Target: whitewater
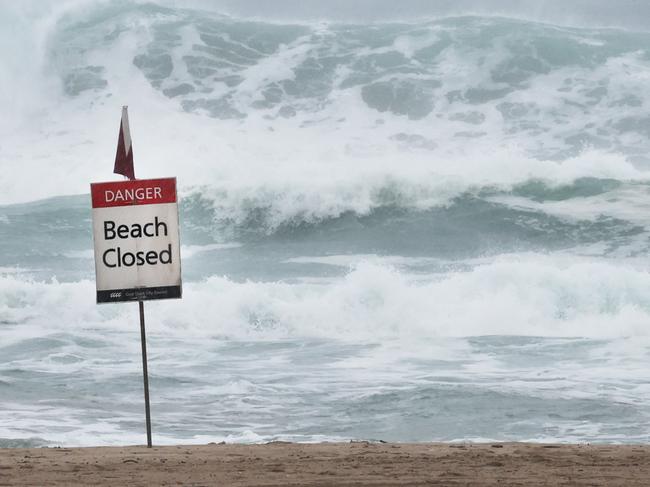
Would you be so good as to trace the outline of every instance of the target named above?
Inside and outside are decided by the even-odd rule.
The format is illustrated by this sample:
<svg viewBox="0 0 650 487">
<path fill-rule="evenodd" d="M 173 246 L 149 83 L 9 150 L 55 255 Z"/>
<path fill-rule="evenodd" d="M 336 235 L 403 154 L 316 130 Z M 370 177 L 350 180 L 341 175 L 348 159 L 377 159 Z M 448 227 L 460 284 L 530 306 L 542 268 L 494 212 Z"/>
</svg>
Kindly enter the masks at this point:
<svg viewBox="0 0 650 487">
<path fill-rule="evenodd" d="M 0 100 L 5 112 L 0 125 L 0 446 L 103 445 L 144 443 L 144 427 L 138 318 L 135 304 L 96 305 L 90 212 L 89 183 L 120 179 L 112 173 L 121 105 L 128 105 L 137 177 L 176 177 L 179 185 L 184 299 L 146 303 L 154 444 L 327 440 L 458 441 L 649 442 L 650 390 L 646 365 L 650 359 L 650 30 L 636 22 L 603 23 L 470 9 L 412 17 L 341 15 L 334 18 L 238 11 L 201 2 L 30 2 L 0 7 Z"/>
</svg>

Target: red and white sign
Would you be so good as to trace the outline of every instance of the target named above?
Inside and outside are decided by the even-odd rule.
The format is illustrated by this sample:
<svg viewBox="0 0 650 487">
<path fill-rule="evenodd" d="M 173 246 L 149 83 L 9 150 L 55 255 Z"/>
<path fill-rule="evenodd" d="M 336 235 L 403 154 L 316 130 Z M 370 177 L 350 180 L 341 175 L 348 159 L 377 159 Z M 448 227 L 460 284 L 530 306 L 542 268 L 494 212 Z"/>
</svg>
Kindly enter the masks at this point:
<svg viewBox="0 0 650 487">
<path fill-rule="evenodd" d="M 153 299 L 180 298 L 182 293 L 178 210 L 175 178 L 155 179 L 97 183 L 91 184 L 97 295 L 97 302 L 139 301 Z"/>
</svg>

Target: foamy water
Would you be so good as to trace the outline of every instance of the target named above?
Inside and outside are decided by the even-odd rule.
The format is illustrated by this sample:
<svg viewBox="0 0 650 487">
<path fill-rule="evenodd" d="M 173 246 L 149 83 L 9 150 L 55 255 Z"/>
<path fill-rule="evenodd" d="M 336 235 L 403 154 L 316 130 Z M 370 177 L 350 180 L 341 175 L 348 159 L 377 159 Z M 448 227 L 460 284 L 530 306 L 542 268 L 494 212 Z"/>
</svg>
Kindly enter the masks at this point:
<svg viewBox="0 0 650 487">
<path fill-rule="evenodd" d="M 0 278 L 0 446 L 143 443 L 140 349 L 135 305 L 95 305 L 88 184 L 110 179 L 121 105 L 128 103 L 138 177 L 177 176 L 180 185 L 184 299 L 146 304 L 155 443 L 183 443 L 380 439 L 396 441 L 506 440 L 648 442 L 649 394 L 645 369 L 649 357 L 650 281 L 648 254 L 649 128 L 650 33 L 638 29 L 597 27 L 586 22 L 536 22 L 532 16 L 489 16 L 471 11 L 413 19 L 386 18 L 380 22 L 255 17 L 189 4 L 112 1 L 2 6 L 3 69 L 0 73 L 0 99 L 11 115 L 0 120 Z"/>
</svg>

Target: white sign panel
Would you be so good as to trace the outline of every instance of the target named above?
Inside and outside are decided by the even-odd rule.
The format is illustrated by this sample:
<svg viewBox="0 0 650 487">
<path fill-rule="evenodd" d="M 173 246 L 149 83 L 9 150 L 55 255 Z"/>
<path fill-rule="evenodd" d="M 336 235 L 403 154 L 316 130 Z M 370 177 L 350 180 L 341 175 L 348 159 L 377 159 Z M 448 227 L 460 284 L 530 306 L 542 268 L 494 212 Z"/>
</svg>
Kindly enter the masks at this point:
<svg viewBox="0 0 650 487">
<path fill-rule="evenodd" d="M 91 184 L 92 208 L 97 297 L 97 303 L 175 298 L 180 298 L 182 293 L 178 210 L 175 178 L 123 181 Z"/>
</svg>

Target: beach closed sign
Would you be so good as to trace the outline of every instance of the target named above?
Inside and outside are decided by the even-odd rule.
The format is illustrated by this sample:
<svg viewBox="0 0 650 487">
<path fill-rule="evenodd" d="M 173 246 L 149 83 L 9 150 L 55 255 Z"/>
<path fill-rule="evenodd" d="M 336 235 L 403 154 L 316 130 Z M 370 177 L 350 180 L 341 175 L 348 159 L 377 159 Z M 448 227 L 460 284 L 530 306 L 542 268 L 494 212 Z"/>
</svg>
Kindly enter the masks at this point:
<svg viewBox="0 0 650 487">
<path fill-rule="evenodd" d="M 134 180 L 91 184 L 92 210 L 97 298 L 97 303 L 180 298 L 182 293 L 178 210 L 175 177 L 162 179 Z"/>
</svg>

